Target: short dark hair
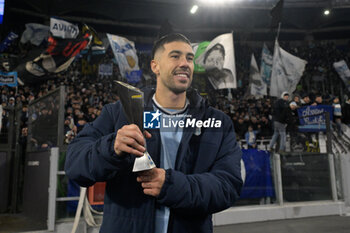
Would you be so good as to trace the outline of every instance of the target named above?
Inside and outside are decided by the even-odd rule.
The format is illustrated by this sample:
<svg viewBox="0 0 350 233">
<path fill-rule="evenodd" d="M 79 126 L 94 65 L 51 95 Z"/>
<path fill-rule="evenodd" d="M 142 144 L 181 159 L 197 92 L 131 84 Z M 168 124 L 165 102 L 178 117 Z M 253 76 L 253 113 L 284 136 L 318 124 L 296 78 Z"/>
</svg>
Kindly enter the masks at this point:
<svg viewBox="0 0 350 233">
<path fill-rule="evenodd" d="M 154 59 L 155 54 L 160 48 L 164 48 L 164 46 L 165 44 L 173 42 L 178 41 L 184 42 L 190 45 L 191 47 L 191 43 L 188 38 L 183 35 L 179 33 L 173 33 L 164 36 L 160 38 L 156 41 L 155 42 L 152 51 L 152 59 Z"/>
<path fill-rule="evenodd" d="M 216 44 L 207 51 L 204 57 L 204 58 L 203 62 L 206 63 L 207 58 L 212 51 L 217 50 L 221 53 L 224 58 L 225 56 L 225 50 L 223 45 L 219 43 Z"/>
</svg>

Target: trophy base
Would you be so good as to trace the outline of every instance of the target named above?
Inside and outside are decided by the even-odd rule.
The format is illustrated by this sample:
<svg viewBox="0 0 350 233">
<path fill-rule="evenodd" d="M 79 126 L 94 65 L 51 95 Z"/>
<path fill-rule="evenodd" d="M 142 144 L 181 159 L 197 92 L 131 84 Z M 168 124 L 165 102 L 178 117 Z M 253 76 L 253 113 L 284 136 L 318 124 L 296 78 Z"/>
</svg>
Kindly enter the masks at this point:
<svg viewBox="0 0 350 233">
<path fill-rule="evenodd" d="M 136 158 L 134 163 L 133 170 L 131 171 L 136 172 L 143 171 L 152 169 L 152 168 L 156 167 L 151 157 L 147 151 L 146 151 L 142 157 L 138 157 Z"/>
</svg>

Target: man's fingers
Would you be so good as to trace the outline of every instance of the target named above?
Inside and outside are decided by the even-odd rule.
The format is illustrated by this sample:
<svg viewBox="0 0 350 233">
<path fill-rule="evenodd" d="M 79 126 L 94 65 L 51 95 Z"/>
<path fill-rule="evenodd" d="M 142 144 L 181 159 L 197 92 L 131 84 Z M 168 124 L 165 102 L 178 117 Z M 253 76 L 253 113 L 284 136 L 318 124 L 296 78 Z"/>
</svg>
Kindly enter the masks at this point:
<svg viewBox="0 0 350 233">
<path fill-rule="evenodd" d="M 144 146 L 145 144 L 145 140 L 143 135 L 141 131 L 138 127 L 137 125 L 133 124 L 131 125 L 126 125 L 121 128 L 117 132 L 114 148 L 115 152 L 119 155 L 123 152 L 130 153 L 138 156 L 142 156 L 144 151 L 146 150 Z"/>
<path fill-rule="evenodd" d="M 160 189 L 161 187 L 158 182 L 142 182 L 141 184 L 142 188 L 147 189 Z"/>
<path fill-rule="evenodd" d="M 138 182 L 149 182 L 153 180 L 153 177 L 151 176 L 138 176 L 137 179 Z"/>
<path fill-rule="evenodd" d="M 143 193 L 150 196 L 157 197 L 159 195 L 159 191 L 154 189 L 143 189 Z"/>
<path fill-rule="evenodd" d="M 153 169 L 146 171 L 141 172 L 138 174 L 137 181 L 141 183 L 141 186 L 143 189 L 144 194 L 149 195 L 156 197 L 159 195 L 164 183 L 165 179 L 165 170 L 163 169 L 157 168 L 153 168 Z"/>
<path fill-rule="evenodd" d="M 142 188 L 143 188 L 143 192 L 144 194 L 156 197 L 160 194 L 161 187 L 158 182 L 145 182 L 141 184 Z"/>
<path fill-rule="evenodd" d="M 151 189 L 153 185 L 152 184 L 151 182 L 142 182 L 141 184 L 142 188 L 147 189 Z"/>
<path fill-rule="evenodd" d="M 135 139 L 126 137 L 122 138 L 122 139 L 125 143 L 126 144 L 143 153 L 146 150 L 145 147 L 144 147 L 138 143 Z"/>
<path fill-rule="evenodd" d="M 152 136 L 149 132 L 145 130 L 144 132 L 144 136 L 147 138 L 151 138 Z"/>
<path fill-rule="evenodd" d="M 142 152 L 131 147 L 124 144 L 123 144 L 119 147 L 119 151 L 125 152 L 131 154 L 133 154 L 137 156 L 143 156 L 143 152 Z"/>
<path fill-rule="evenodd" d="M 145 143 L 144 137 L 143 137 L 142 133 L 134 130 L 135 131 L 128 130 L 126 130 L 120 133 L 122 134 L 120 136 L 123 138 L 131 138 L 137 141 L 140 145 L 144 145 Z"/>
</svg>

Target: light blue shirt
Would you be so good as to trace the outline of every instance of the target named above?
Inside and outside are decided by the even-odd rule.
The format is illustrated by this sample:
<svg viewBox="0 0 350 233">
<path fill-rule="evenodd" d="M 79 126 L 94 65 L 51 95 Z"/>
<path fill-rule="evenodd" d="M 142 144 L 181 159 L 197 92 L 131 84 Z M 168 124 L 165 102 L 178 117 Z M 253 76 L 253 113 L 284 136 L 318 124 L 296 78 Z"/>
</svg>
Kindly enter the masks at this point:
<svg viewBox="0 0 350 233">
<path fill-rule="evenodd" d="M 183 133 L 183 129 L 177 126 L 176 127 L 172 126 L 167 128 L 163 127 L 160 128 L 161 148 L 160 161 L 160 167 L 166 169 L 174 169 L 176 160 L 177 153 L 182 137 Z M 170 213 L 170 209 L 165 206 L 158 206 L 156 210 L 155 227 L 155 233 L 166 233 L 168 226 Z M 163 108 L 157 103 L 153 96 L 154 108 L 162 111 L 161 120 L 162 122 L 162 118 L 166 118 L 167 120 L 176 121 L 185 119 L 185 114 L 184 112 L 187 107 L 187 103 L 184 109 L 180 110 L 176 110 Z M 182 112 L 181 115 L 177 113 Z"/>
</svg>

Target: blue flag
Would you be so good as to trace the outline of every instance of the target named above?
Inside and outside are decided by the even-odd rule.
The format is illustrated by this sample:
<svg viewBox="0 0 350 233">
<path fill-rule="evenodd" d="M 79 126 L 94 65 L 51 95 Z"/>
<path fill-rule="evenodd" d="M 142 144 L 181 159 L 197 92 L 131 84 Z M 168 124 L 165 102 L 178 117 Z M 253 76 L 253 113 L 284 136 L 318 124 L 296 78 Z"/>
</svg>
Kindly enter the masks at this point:
<svg viewBox="0 0 350 233">
<path fill-rule="evenodd" d="M 12 87 L 16 87 L 18 85 L 17 80 L 17 72 L 0 72 L 0 86 L 5 85 Z"/>
<path fill-rule="evenodd" d="M 274 197 L 275 195 L 270 166 L 270 156 L 269 152 L 255 149 L 242 149 L 242 159 L 243 159 L 246 171 L 246 177 L 244 185 L 242 189 L 240 197 L 241 199 L 254 198 L 270 197 Z"/>
<path fill-rule="evenodd" d="M 0 47 L 0 53 L 4 52 L 12 43 L 14 40 L 18 38 L 18 35 L 12 32 L 10 32 L 5 39 L 1 42 Z"/>
</svg>

